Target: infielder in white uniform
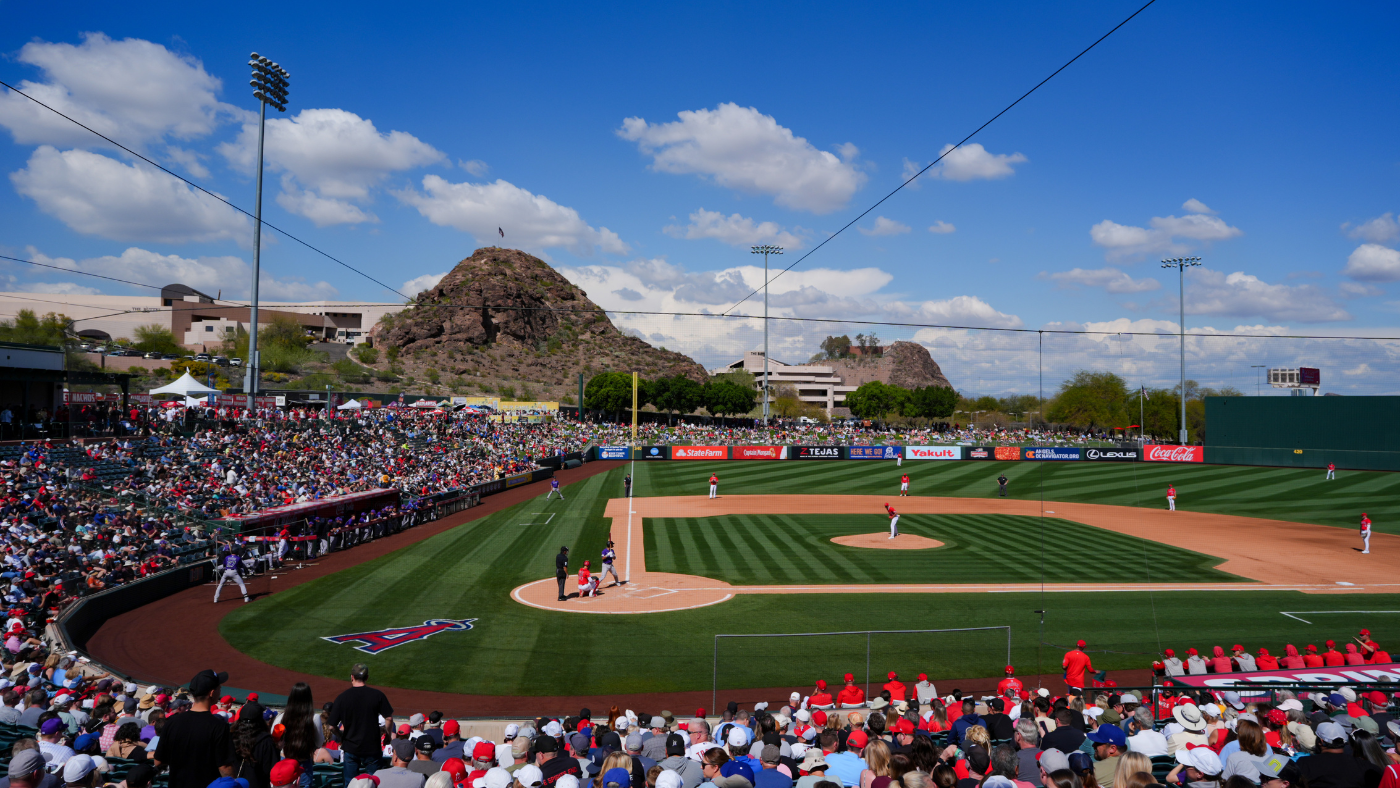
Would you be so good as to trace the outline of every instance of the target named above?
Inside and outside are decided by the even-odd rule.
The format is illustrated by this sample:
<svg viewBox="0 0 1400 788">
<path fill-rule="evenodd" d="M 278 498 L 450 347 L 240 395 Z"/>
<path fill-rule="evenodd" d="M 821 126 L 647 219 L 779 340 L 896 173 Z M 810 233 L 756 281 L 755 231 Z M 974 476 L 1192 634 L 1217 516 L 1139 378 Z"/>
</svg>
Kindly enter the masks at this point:
<svg viewBox="0 0 1400 788">
<path fill-rule="evenodd" d="M 1364 512 L 1361 517 L 1360 528 L 1360 533 L 1363 544 L 1362 554 L 1369 554 L 1369 541 L 1371 533 L 1371 522 Z"/>
<path fill-rule="evenodd" d="M 228 582 L 235 582 L 242 593 L 245 603 L 250 602 L 241 573 L 241 558 L 235 550 L 231 550 L 222 557 L 219 565 L 222 569 L 219 581 L 216 587 L 214 603 L 218 603 L 222 587 Z"/>
<path fill-rule="evenodd" d="M 1170 511 L 1175 511 L 1176 492 L 1174 486 L 1169 484 L 1169 488 L 1167 492 L 1167 500 L 1169 505 L 1168 507 Z"/>
<path fill-rule="evenodd" d="M 599 576 L 599 582 L 610 574 L 613 576 L 613 585 L 620 585 L 623 583 L 615 570 L 614 565 L 616 554 L 613 541 L 610 539 L 601 554 L 602 560 L 602 570 Z"/>
</svg>

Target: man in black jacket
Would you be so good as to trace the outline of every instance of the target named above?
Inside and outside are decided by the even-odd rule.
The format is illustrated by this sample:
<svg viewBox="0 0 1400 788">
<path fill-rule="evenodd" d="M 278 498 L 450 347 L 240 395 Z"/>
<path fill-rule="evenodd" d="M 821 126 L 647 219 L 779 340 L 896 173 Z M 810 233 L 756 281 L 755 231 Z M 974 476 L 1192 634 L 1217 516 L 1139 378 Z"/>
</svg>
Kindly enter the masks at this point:
<svg viewBox="0 0 1400 788">
<path fill-rule="evenodd" d="M 991 740 L 996 741 L 1010 741 L 1014 736 L 1014 724 L 1010 717 L 1004 713 L 1005 701 L 1001 698 L 994 698 L 987 702 L 991 712 L 983 718 Z"/>
<path fill-rule="evenodd" d="M 1366 761 L 1354 757 L 1345 751 L 1347 737 L 1341 726 L 1334 722 L 1329 721 L 1318 725 L 1316 733 L 1319 750 L 1317 754 L 1301 759 L 1296 763 L 1309 788 L 1362 788 L 1366 785 L 1376 785 L 1379 781 L 1379 768 Z"/>
<path fill-rule="evenodd" d="M 568 546 L 561 546 L 561 550 L 556 557 L 556 578 L 558 585 L 558 601 L 564 601 L 567 599 L 565 588 L 568 575 Z"/>
</svg>

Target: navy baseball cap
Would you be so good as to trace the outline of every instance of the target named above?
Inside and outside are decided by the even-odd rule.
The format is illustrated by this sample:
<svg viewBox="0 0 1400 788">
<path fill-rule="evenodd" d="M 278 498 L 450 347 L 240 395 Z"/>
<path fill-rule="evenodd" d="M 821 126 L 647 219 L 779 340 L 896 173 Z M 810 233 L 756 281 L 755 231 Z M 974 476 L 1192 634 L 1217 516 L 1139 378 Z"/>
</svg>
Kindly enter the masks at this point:
<svg viewBox="0 0 1400 788">
<path fill-rule="evenodd" d="M 1121 750 L 1126 748 L 1126 736 L 1123 730 L 1115 725 L 1104 724 L 1094 731 L 1087 734 L 1087 738 L 1095 744 L 1116 745 Z"/>
<path fill-rule="evenodd" d="M 755 783 L 754 773 L 748 765 L 737 760 L 729 760 L 721 768 L 721 776 L 726 777 L 737 775 L 742 777 L 748 781 L 751 785 Z"/>
</svg>

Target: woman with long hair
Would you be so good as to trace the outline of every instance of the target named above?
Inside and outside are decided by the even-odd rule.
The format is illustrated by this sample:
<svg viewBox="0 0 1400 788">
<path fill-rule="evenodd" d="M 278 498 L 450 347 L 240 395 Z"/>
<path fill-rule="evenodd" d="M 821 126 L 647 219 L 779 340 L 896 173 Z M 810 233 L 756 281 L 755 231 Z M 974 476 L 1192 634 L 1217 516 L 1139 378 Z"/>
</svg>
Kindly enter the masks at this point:
<svg viewBox="0 0 1400 788">
<path fill-rule="evenodd" d="M 278 748 L 266 725 L 260 705 L 254 703 L 245 705 L 231 731 L 235 762 L 232 777 L 246 779 L 250 788 L 269 788 L 270 771 L 278 759 Z"/>
<path fill-rule="evenodd" d="M 862 771 L 859 778 L 859 788 L 872 788 L 872 784 L 877 777 L 890 777 L 889 766 L 891 753 L 888 743 L 880 739 L 874 739 L 869 742 L 863 751 L 862 756 L 868 767 Z"/>
<path fill-rule="evenodd" d="M 1385 752 L 1377 737 L 1366 730 L 1357 727 L 1352 733 L 1351 740 L 1353 755 L 1356 759 L 1369 763 L 1383 772 L 1386 768 L 1394 763 Z"/>
<path fill-rule="evenodd" d="M 913 769 L 931 775 L 935 766 L 939 763 L 938 751 L 934 747 L 930 738 L 926 736 L 915 736 L 910 748 L 909 755 Z"/>
<path fill-rule="evenodd" d="M 311 788 L 311 777 L 317 757 L 325 744 L 319 713 L 315 711 L 310 686 L 303 682 L 297 682 L 290 691 L 285 709 L 274 722 L 282 725 L 284 729 L 281 739 L 282 758 L 297 760 L 302 766 L 301 788 Z M 324 762 L 329 762 L 330 758 L 326 757 Z"/>
<path fill-rule="evenodd" d="M 136 723 L 125 723 L 117 729 L 112 744 L 105 753 L 105 757 L 141 761 L 147 758 L 146 749 L 141 746 L 140 740 L 141 726 Z"/>
<path fill-rule="evenodd" d="M 971 725 L 963 733 L 962 740 L 964 745 L 963 749 L 966 749 L 966 744 L 971 743 L 979 744 L 986 752 L 990 753 L 991 749 L 989 732 L 984 726 L 978 725 Z"/>
<path fill-rule="evenodd" d="M 1133 775 L 1140 772 L 1147 772 L 1149 778 L 1148 782 L 1152 782 L 1151 778 L 1152 766 L 1150 759 L 1141 753 L 1130 751 L 1121 755 L 1114 774 L 1113 784 L 1114 788 L 1122 788 L 1128 785 Z"/>
<path fill-rule="evenodd" d="M 958 776 L 954 768 L 946 763 L 940 762 L 934 768 L 930 776 L 932 784 L 938 788 L 955 788 L 959 780 Z"/>
<path fill-rule="evenodd" d="M 929 715 L 926 719 L 922 717 L 920 727 L 932 733 L 936 733 L 948 730 L 950 726 L 947 714 L 947 709 L 941 701 L 935 699 L 931 705 Z"/>
<path fill-rule="evenodd" d="M 633 768 L 632 758 L 624 752 L 611 752 L 605 757 L 593 784 L 593 788 L 604 788 L 604 777 L 610 769 L 619 768 L 624 769 L 631 775 Z"/>
<path fill-rule="evenodd" d="M 1053 788 L 1084 788 L 1080 778 L 1072 770 L 1064 769 L 1049 774 L 1050 780 L 1054 784 Z M 1046 788 L 1051 788 L 1051 786 L 1046 786 Z"/>
<path fill-rule="evenodd" d="M 704 783 L 712 783 L 720 777 L 720 769 L 731 759 L 723 747 L 715 747 L 704 751 L 701 760 L 703 780 Z"/>
</svg>

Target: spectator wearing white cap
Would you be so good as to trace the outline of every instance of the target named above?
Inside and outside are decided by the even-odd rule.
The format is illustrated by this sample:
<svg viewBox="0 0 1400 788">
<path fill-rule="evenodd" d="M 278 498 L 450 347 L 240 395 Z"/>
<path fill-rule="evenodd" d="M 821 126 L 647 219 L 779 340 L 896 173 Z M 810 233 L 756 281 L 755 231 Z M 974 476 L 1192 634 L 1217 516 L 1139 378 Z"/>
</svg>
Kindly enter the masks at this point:
<svg viewBox="0 0 1400 788">
<path fill-rule="evenodd" d="M 505 726 L 503 733 L 502 742 L 496 745 L 496 763 L 508 769 L 513 759 L 513 753 L 512 744 L 519 734 L 520 728 L 518 724 L 512 723 Z"/>
<path fill-rule="evenodd" d="M 93 758 L 87 755 L 78 755 L 68 760 L 62 769 L 64 785 L 76 788 L 91 788 L 97 784 L 98 777 L 97 766 Z"/>
<path fill-rule="evenodd" d="M 543 784 L 543 772 L 539 767 L 532 764 L 526 764 L 513 773 L 515 784 L 521 788 L 541 788 Z M 566 778 L 571 775 L 565 775 Z"/>
<path fill-rule="evenodd" d="M 1217 754 L 1207 747 L 1182 748 L 1175 753 L 1177 764 L 1168 774 L 1164 782 L 1169 785 L 1182 785 L 1188 788 L 1210 788 L 1221 785 L 1220 775 L 1223 767 Z"/>
</svg>

